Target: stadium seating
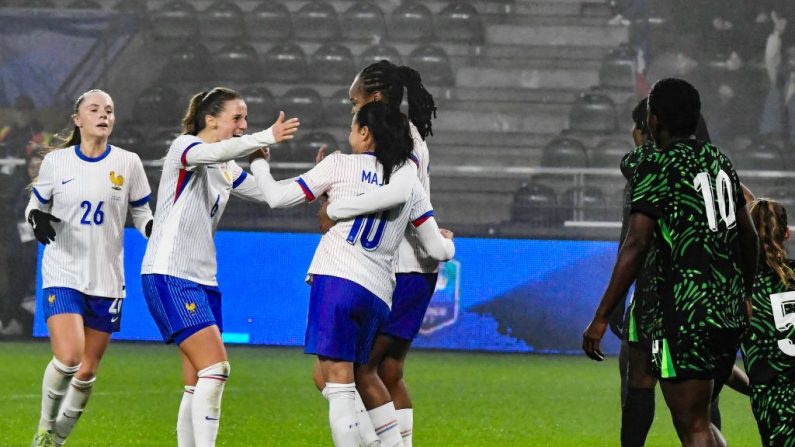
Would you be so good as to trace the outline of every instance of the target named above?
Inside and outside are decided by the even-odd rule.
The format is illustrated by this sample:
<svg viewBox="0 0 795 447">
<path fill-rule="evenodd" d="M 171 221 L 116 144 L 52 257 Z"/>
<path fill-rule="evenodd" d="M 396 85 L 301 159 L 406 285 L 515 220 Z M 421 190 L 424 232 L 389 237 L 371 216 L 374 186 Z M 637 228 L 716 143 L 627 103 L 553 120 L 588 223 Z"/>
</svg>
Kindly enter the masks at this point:
<svg viewBox="0 0 795 447">
<path fill-rule="evenodd" d="M 230 39 L 242 37 L 244 31 L 243 22 L 243 12 L 236 3 L 224 0 L 220 0 L 213 3 L 199 14 L 199 22 L 201 26 L 201 33 L 203 37 L 215 39 Z"/>
<path fill-rule="evenodd" d="M 297 87 L 289 90 L 282 96 L 280 100 L 281 110 L 285 111 L 287 117 L 299 117 L 302 125 L 302 129 L 310 129 L 318 126 L 323 123 L 323 116 L 324 112 L 322 99 L 318 92 L 313 89 L 304 87 Z"/>
<path fill-rule="evenodd" d="M 627 141 L 613 138 L 604 140 L 599 143 L 592 149 L 588 152 L 589 166 L 593 168 L 605 168 L 618 169 L 623 156 L 633 148 L 631 141 Z"/>
<path fill-rule="evenodd" d="M 479 14 L 475 7 L 468 3 L 460 1 L 449 4 L 436 15 L 436 37 L 440 39 L 455 41 L 460 41 L 475 44 L 483 42 L 483 25 Z"/>
<path fill-rule="evenodd" d="M 601 190 L 593 187 L 576 187 L 567 190 L 563 195 L 560 202 L 567 208 L 575 213 L 571 216 L 576 216 L 577 220 L 597 221 L 616 220 L 616 216 L 607 209 L 607 203 L 604 195 Z"/>
<path fill-rule="evenodd" d="M 323 1 L 305 3 L 293 16 L 294 28 L 294 34 L 297 39 L 315 41 L 330 41 L 339 37 L 339 25 L 336 11 L 332 5 Z"/>
<path fill-rule="evenodd" d="M 171 144 L 178 135 L 180 133 L 175 129 L 164 129 L 151 135 L 145 140 L 139 155 L 142 159 L 155 160 L 160 159 L 166 155 Z"/>
<path fill-rule="evenodd" d="M 349 126 L 351 122 L 352 105 L 351 103 L 348 88 L 337 91 L 326 100 L 325 107 L 325 120 L 328 125 L 338 127 Z"/>
<path fill-rule="evenodd" d="M 387 60 L 396 65 L 402 65 L 402 58 L 397 49 L 388 45 L 378 44 L 369 47 L 360 55 L 359 60 L 360 68 L 363 68 L 373 63 L 383 60 Z"/>
<path fill-rule="evenodd" d="M 422 74 L 423 83 L 429 85 L 453 85 L 453 76 L 450 59 L 442 48 L 429 45 L 424 46 L 420 46 L 411 52 L 408 59 L 408 64 Z"/>
<path fill-rule="evenodd" d="M 161 125 L 175 122 L 182 113 L 181 107 L 182 103 L 178 94 L 174 89 L 163 85 L 154 85 L 146 89 L 137 97 L 134 109 L 134 113 L 135 121 L 139 123 Z"/>
<path fill-rule="evenodd" d="M 205 82 L 214 78 L 214 69 L 212 65 L 207 62 L 211 60 L 209 51 L 203 44 L 196 42 L 187 42 L 169 56 L 169 60 L 160 77 L 165 80 L 173 81 L 177 83 L 186 82 Z"/>
<path fill-rule="evenodd" d="M 291 154 L 290 160 L 297 162 L 314 162 L 317 152 L 321 147 L 326 146 L 326 155 L 338 149 L 337 142 L 332 135 L 324 132 L 310 132 L 305 134 L 292 143 L 290 152 Z"/>
<path fill-rule="evenodd" d="M 343 13 L 340 19 L 341 23 L 342 34 L 344 38 L 354 40 L 376 40 L 381 38 L 386 35 L 386 23 L 383 11 L 375 4 L 369 1 L 361 1 L 354 4 Z"/>
<path fill-rule="evenodd" d="M 199 26 L 196 11 L 190 4 L 182 0 L 174 0 L 165 4 L 159 9 L 152 14 L 151 19 L 152 30 L 155 37 L 165 39 L 189 39 L 193 38 L 198 34 Z"/>
<path fill-rule="evenodd" d="M 309 67 L 310 74 L 313 79 L 318 82 L 335 83 L 346 83 L 351 81 L 357 73 L 356 70 L 353 56 L 349 48 L 343 45 L 337 44 L 328 44 L 322 46 L 312 55 Z"/>
<path fill-rule="evenodd" d="M 68 9 L 73 9 L 96 10 L 102 10 L 102 5 L 96 1 L 92 0 L 76 0 L 68 5 Z"/>
<path fill-rule="evenodd" d="M 55 8 L 55 3 L 50 0 L 29 0 L 24 2 L 24 6 L 19 6 L 22 7 L 34 9 L 51 9 Z"/>
<path fill-rule="evenodd" d="M 145 143 L 143 133 L 131 125 L 127 125 L 127 123 L 123 123 L 121 126 L 117 125 L 114 129 L 109 141 L 113 145 L 137 153 L 142 150 Z"/>
<path fill-rule="evenodd" d="M 560 219 L 555 193 L 551 188 L 542 184 L 532 182 L 523 185 L 514 195 L 511 210 L 511 222 L 524 223 L 535 227 L 539 227 L 559 225 Z"/>
<path fill-rule="evenodd" d="M 621 47 L 610 51 L 603 61 L 599 71 L 600 85 L 609 88 L 615 88 L 629 90 L 633 89 L 635 85 L 635 72 L 633 58 L 629 48 L 625 47 Z"/>
<path fill-rule="evenodd" d="M 543 151 L 541 164 L 545 167 L 563 167 L 567 168 L 580 167 L 588 167 L 588 157 L 584 146 L 580 141 L 570 138 L 557 138 L 547 144 Z"/>
<path fill-rule="evenodd" d="M 240 92 L 247 106 L 249 126 L 255 126 L 263 129 L 275 121 L 278 116 L 279 110 L 278 106 L 272 94 L 267 88 L 260 86 L 252 86 L 241 89 Z"/>
<path fill-rule="evenodd" d="M 305 54 L 301 47 L 295 44 L 287 43 L 272 47 L 267 53 L 264 58 L 264 69 L 262 75 L 266 80 L 281 82 L 299 82 L 305 79 L 308 73 L 308 67 Z"/>
<path fill-rule="evenodd" d="M 274 0 L 269 0 L 264 2 L 260 2 L 254 10 L 246 14 L 244 19 L 246 35 L 251 38 L 277 42 L 287 40 L 293 33 L 292 18 L 290 12 L 284 4 Z"/>
<path fill-rule="evenodd" d="M 616 108 L 614 103 L 608 96 L 594 93 L 582 93 L 573 106 L 569 116 L 569 129 L 575 131 L 582 132 L 611 133 L 617 131 L 617 123 Z"/>
<path fill-rule="evenodd" d="M 252 46 L 244 43 L 234 43 L 222 48 L 219 52 L 214 55 L 213 60 L 216 73 L 222 76 L 225 81 L 249 82 L 254 82 L 261 79 L 262 71 L 257 52 Z"/>
<path fill-rule="evenodd" d="M 780 148 L 774 144 L 762 142 L 756 145 L 752 145 L 737 154 L 735 161 L 735 165 L 736 169 L 751 170 L 785 170 L 786 168 Z"/>
<path fill-rule="evenodd" d="M 422 42 L 429 40 L 433 35 L 434 22 L 431 12 L 427 7 L 417 2 L 407 1 L 393 11 L 388 22 L 388 33 L 390 38 L 399 41 Z"/>
</svg>

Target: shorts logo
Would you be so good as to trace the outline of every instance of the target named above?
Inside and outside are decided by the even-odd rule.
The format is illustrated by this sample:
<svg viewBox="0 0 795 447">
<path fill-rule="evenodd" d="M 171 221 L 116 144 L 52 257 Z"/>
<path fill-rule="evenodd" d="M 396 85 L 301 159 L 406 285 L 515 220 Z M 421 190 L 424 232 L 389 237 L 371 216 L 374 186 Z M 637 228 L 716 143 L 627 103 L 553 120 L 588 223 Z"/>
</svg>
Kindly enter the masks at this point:
<svg viewBox="0 0 795 447">
<path fill-rule="evenodd" d="M 117 190 L 121 190 L 124 183 L 124 177 L 120 175 L 116 176 L 115 171 L 110 171 L 109 177 L 112 185 L 112 189 Z"/>
<path fill-rule="evenodd" d="M 54 294 L 50 294 L 48 297 L 48 301 L 51 306 L 54 305 L 56 299 L 56 295 Z"/>
<path fill-rule="evenodd" d="M 186 310 L 187 310 L 192 314 L 194 314 L 196 310 L 196 306 L 195 302 L 190 302 L 192 303 L 186 303 L 185 306 Z"/>
</svg>

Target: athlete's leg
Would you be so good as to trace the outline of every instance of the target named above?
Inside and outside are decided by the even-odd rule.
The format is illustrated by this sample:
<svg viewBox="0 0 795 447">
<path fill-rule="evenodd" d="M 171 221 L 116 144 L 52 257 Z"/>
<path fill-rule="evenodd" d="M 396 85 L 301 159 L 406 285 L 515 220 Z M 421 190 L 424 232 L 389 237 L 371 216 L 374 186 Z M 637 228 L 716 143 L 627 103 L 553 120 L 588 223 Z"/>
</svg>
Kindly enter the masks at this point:
<svg viewBox="0 0 795 447">
<path fill-rule="evenodd" d="M 41 416 L 39 424 L 39 431 L 54 431 L 55 423 L 64 396 L 75 373 L 79 370 L 83 355 L 85 340 L 82 315 L 75 313 L 64 313 L 50 316 L 47 320 L 53 358 L 45 370 L 42 385 L 42 397 Z"/>
<path fill-rule="evenodd" d="M 192 403 L 196 385 L 198 379 L 197 372 L 184 352 L 180 350 L 184 388 L 178 412 L 177 427 L 177 435 L 178 447 L 192 447 L 195 445 L 192 419 Z"/>
<path fill-rule="evenodd" d="M 67 391 L 56 420 L 55 430 L 56 442 L 61 443 L 65 441 L 85 409 L 94 385 L 97 370 L 111 337 L 110 333 L 97 330 L 84 326 L 85 336 L 84 352 L 80 368 L 71 381 L 71 385 Z"/>
<path fill-rule="evenodd" d="M 379 375 L 384 382 L 393 400 L 397 413 L 401 436 L 406 447 L 410 447 L 413 443 L 413 406 L 407 386 L 404 380 L 404 368 L 407 355 L 411 346 L 411 342 L 397 337 L 383 336 L 390 339 L 389 348 L 379 367 Z"/>
<path fill-rule="evenodd" d="M 375 432 L 381 441 L 382 446 L 404 445 L 402 439 L 398 419 L 397 411 L 387 388 L 379 376 L 379 366 L 391 348 L 393 338 L 379 333 L 374 342 L 367 364 L 357 365 L 355 371 L 356 383 L 368 412 L 374 428 Z"/>
<path fill-rule="evenodd" d="M 222 397 L 225 383 L 230 373 L 230 367 L 219 329 L 215 324 L 199 330 L 180 343 L 179 347 L 197 373 L 196 384 L 192 399 L 191 410 L 195 447 L 214 447 L 219 427 Z"/>
<path fill-rule="evenodd" d="M 325 385 L 323 389 L 323 396 L 329 401 L 329 422 L 335 447 L 355 447 L 359 445 L 360 438 L 355 405 L 356 386 L 354 382 L 354 367 L 352 362 L 340 361 L 324 357 L 318 356 L 319 365 Z"/>
<path fill-rule="evenodd" d="M 622 408 L 623 408 L 626 402 L 627 392 L 627 378 L 628 356 L 627 349 L 628 351 L 628 343 L 625 338 L 622 338 L 620 348 L 618 361 L 620 380 L 620 394 L 621 400 L 620 400 Z"/>
<path fill-rule="evenodd" d="M 680 439 L 684 447 L 723 447 L 726 443 L 721 443 L 714 433 L 715 428 L 710 422 L 709 408 L 713 389 L 713 380 L 661 380 L 661 389 L 672 415 L 673 422 Z"/>
<path fill-rule="evenodd" d="M 622 409 L 621 442 L 623 447 L 643 446 L 654 419 L 655 407 L 655 388 L 657 381 L 651 370 L 651 348 L 643 343 L 625 342 L 626 346 L 627 368 L 627 396 Z"/>
</svg>

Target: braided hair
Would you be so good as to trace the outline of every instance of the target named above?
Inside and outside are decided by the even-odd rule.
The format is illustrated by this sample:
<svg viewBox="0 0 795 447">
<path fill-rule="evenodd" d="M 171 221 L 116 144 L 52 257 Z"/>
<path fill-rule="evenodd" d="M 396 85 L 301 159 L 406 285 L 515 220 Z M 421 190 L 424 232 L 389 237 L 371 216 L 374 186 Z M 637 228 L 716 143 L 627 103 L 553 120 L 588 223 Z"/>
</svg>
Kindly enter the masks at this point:
<svg viewBox="0 0 795 447">
<path fill-rule="evenodd" d="M 787 218 L 786 209 L 779 203 L 773 200 L 765 199 L 757 199 L 750 204 L 750 212 L 753 222 L 757 230 L 760 242 L 761 254 L 768 265 L 778 276 L 784 285 L 789 285 L 795 277 L 795 273 L 788 264 L 785 243 L 787 227 Z"/>
<path fill-rule="evenodd" d="M 436 108 L 433 97 L 425 88 L 422 83 L 420 74 L 415 70 L 407 66 L 397 66 L 386 60 L 382 60 L 368 66 L 361 71 L 358 76 L 366 93 L 371 94 L 377 91 L 381 93 L 390 107 L 399 110 L 403 97 L 404 87 L 407 92 L 408 106 L 408 118 L 414 124 L 423 140 L 429 135 L 433 135 L 431 119 L 436 117 Z"/>
</svg>

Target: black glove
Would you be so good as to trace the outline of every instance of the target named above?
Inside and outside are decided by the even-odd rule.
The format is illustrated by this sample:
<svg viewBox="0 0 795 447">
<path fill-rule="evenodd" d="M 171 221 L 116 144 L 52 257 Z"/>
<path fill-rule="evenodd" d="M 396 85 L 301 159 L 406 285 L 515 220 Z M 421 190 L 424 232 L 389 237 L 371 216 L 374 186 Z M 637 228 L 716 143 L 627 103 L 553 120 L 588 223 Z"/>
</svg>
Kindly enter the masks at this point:
<svg viewBox="0 0 795 447">
<path fill-rule="evenodd" d="M 148 239 L 149 238 L 152 232 L 153 222 L 153 220 L 149 220 L 145 227 L 145 235 Z"/>
<path fill-rule="evenodd" d="M 36 238 L 41 243 L 46 245 L 55 240 L 56 233 L 51 224 L 51 222 L 61 222 L 61 220 L 50 214 L 34 209 L 28 214 L 28 221 L 32 227 Z"/>
</svg>

